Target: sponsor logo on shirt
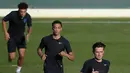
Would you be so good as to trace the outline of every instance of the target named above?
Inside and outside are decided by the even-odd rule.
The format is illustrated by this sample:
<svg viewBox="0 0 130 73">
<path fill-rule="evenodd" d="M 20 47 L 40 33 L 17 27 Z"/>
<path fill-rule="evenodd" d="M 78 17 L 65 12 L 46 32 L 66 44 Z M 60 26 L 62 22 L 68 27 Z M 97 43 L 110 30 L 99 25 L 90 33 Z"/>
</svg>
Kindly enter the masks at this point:
<svg viewBox="0 0 130 73">
<path fill-rule="evenodd" d="M 107 66 L 107 64 L 104 64 L 104 66 Z"/>
<path fill-rule="evenodd" d="M 57 42 L 60 44 L 62 44 L 62 42 Z"/>
<path fill-rule="evenodd" d="M 63 67 L 61 64 L 60 67 Z"/>
</svg>

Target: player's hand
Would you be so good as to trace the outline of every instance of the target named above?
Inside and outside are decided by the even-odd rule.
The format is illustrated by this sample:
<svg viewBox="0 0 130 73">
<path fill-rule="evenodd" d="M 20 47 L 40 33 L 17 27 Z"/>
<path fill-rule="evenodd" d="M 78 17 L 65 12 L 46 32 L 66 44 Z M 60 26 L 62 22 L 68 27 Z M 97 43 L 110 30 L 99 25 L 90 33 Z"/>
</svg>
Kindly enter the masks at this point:
<svg viewBox="0 0 130 73">
<path fill-rule="evenodd" d="M 92 70 L 92 73 L 99 73 L 99 71 L 94 71 L 94 67 Z"/>
<path fill-rule="evenodd" d="M 7 42 L 10 38 L 10 36 L 8 32 L 6 33 L 5 34 L 5 39 Z"/>
<path fill-rule="evenodd" d="M 95 73 L 99 73 L 99 71 L 95 71 Z"/>
<path fill-rule="evenodd" d="M 58 54 L 61 56 L 67 56 L 67 53 L 64 51 L 62 51 Z"/>
<path fill-rule="evenodd" d="M 99 73 L 99 71 L 94 71 L 91 73 Z"/>
<path fill-rule="evenodd" d="M 41 58 L 44 62 L 45 61 L 47 56 L 46 54 L 43 54 Z"/>
<path fill-rule="evenodd" d="M 96 73 L 94 71 L 94 67 L 92 70 L 92 73 Z"/>
</svg>

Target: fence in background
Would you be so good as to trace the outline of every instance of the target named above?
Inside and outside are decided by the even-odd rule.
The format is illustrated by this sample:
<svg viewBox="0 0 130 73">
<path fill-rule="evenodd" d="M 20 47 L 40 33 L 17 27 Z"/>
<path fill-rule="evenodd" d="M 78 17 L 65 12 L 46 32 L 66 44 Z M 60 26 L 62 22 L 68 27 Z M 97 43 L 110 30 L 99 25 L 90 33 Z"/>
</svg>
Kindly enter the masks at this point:
<svg viewBox="0 0 130 73">
<path fill-rule="evenodd" d="M 121 17 L 130 17 L 130 9 L 28 9 L 28 13 L 34 18 L 108 18 L 119 17 L 123 18 Z M 2 17 L 9 13 L 9 12 L 13 10 L 18 10 L 16 9 L 0 9 L 0 17 Z"/>
<path fill-rule="evenodd" d="M 61 9 L 68 8 L 66 9 L 71 8 L 71 9 L 78 8 L 83 8 L 92 9 L 92 8 L 96 9 L 94 8 L 99 9 L 105 9 L 109 8 L 111 9 L 115 8 L 113 9 L 126 8 L 130 8 L 130 0 L 1 0 L 0 4 L 0 8 L 17 8 L 17 4 L 21 3 L 19 2 L 23 2 L 23 1 L 28 3 L 30 8 L 50 8 L 48 9 L 52 8 L 50 9 L 55 8 L 59 8 Z"/>
</svg>

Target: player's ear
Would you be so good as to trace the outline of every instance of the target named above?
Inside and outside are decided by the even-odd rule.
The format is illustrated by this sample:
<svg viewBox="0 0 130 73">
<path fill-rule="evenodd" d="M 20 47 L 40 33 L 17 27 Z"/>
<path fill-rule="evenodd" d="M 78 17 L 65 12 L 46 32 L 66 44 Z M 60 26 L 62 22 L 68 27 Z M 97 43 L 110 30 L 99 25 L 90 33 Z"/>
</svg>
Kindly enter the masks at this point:
<svg viewBox="0 0 130 73">
<path fill-rule="evenodd" d="M 105 51 L 103 49 L 103 55 Z"/>
<path fill-rule="evenodd" d="M 61 29 L 62 31 L 62 26 Z"/>
</svg>

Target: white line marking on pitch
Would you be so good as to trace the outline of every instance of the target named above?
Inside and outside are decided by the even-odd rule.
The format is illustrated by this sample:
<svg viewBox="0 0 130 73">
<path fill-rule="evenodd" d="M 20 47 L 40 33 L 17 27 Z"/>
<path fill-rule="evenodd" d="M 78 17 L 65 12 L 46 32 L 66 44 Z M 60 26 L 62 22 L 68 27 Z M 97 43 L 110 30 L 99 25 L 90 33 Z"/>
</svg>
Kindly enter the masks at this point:
<svg viewBox="0 0 130 73">
<path fill-rule="evenodd" d="M 16 67 L 18 65 L 11 65 L 12 67 Z"/>
<path fill-rule="evenodd" d="M 109 23 L 118 24 L 130 24 L 130 21 L 61 21 L 64 23 L 104 23 L 111 24 Z M 33 21 L 33 23 L 51 23 L 53 21 Z"/>
</svg>

